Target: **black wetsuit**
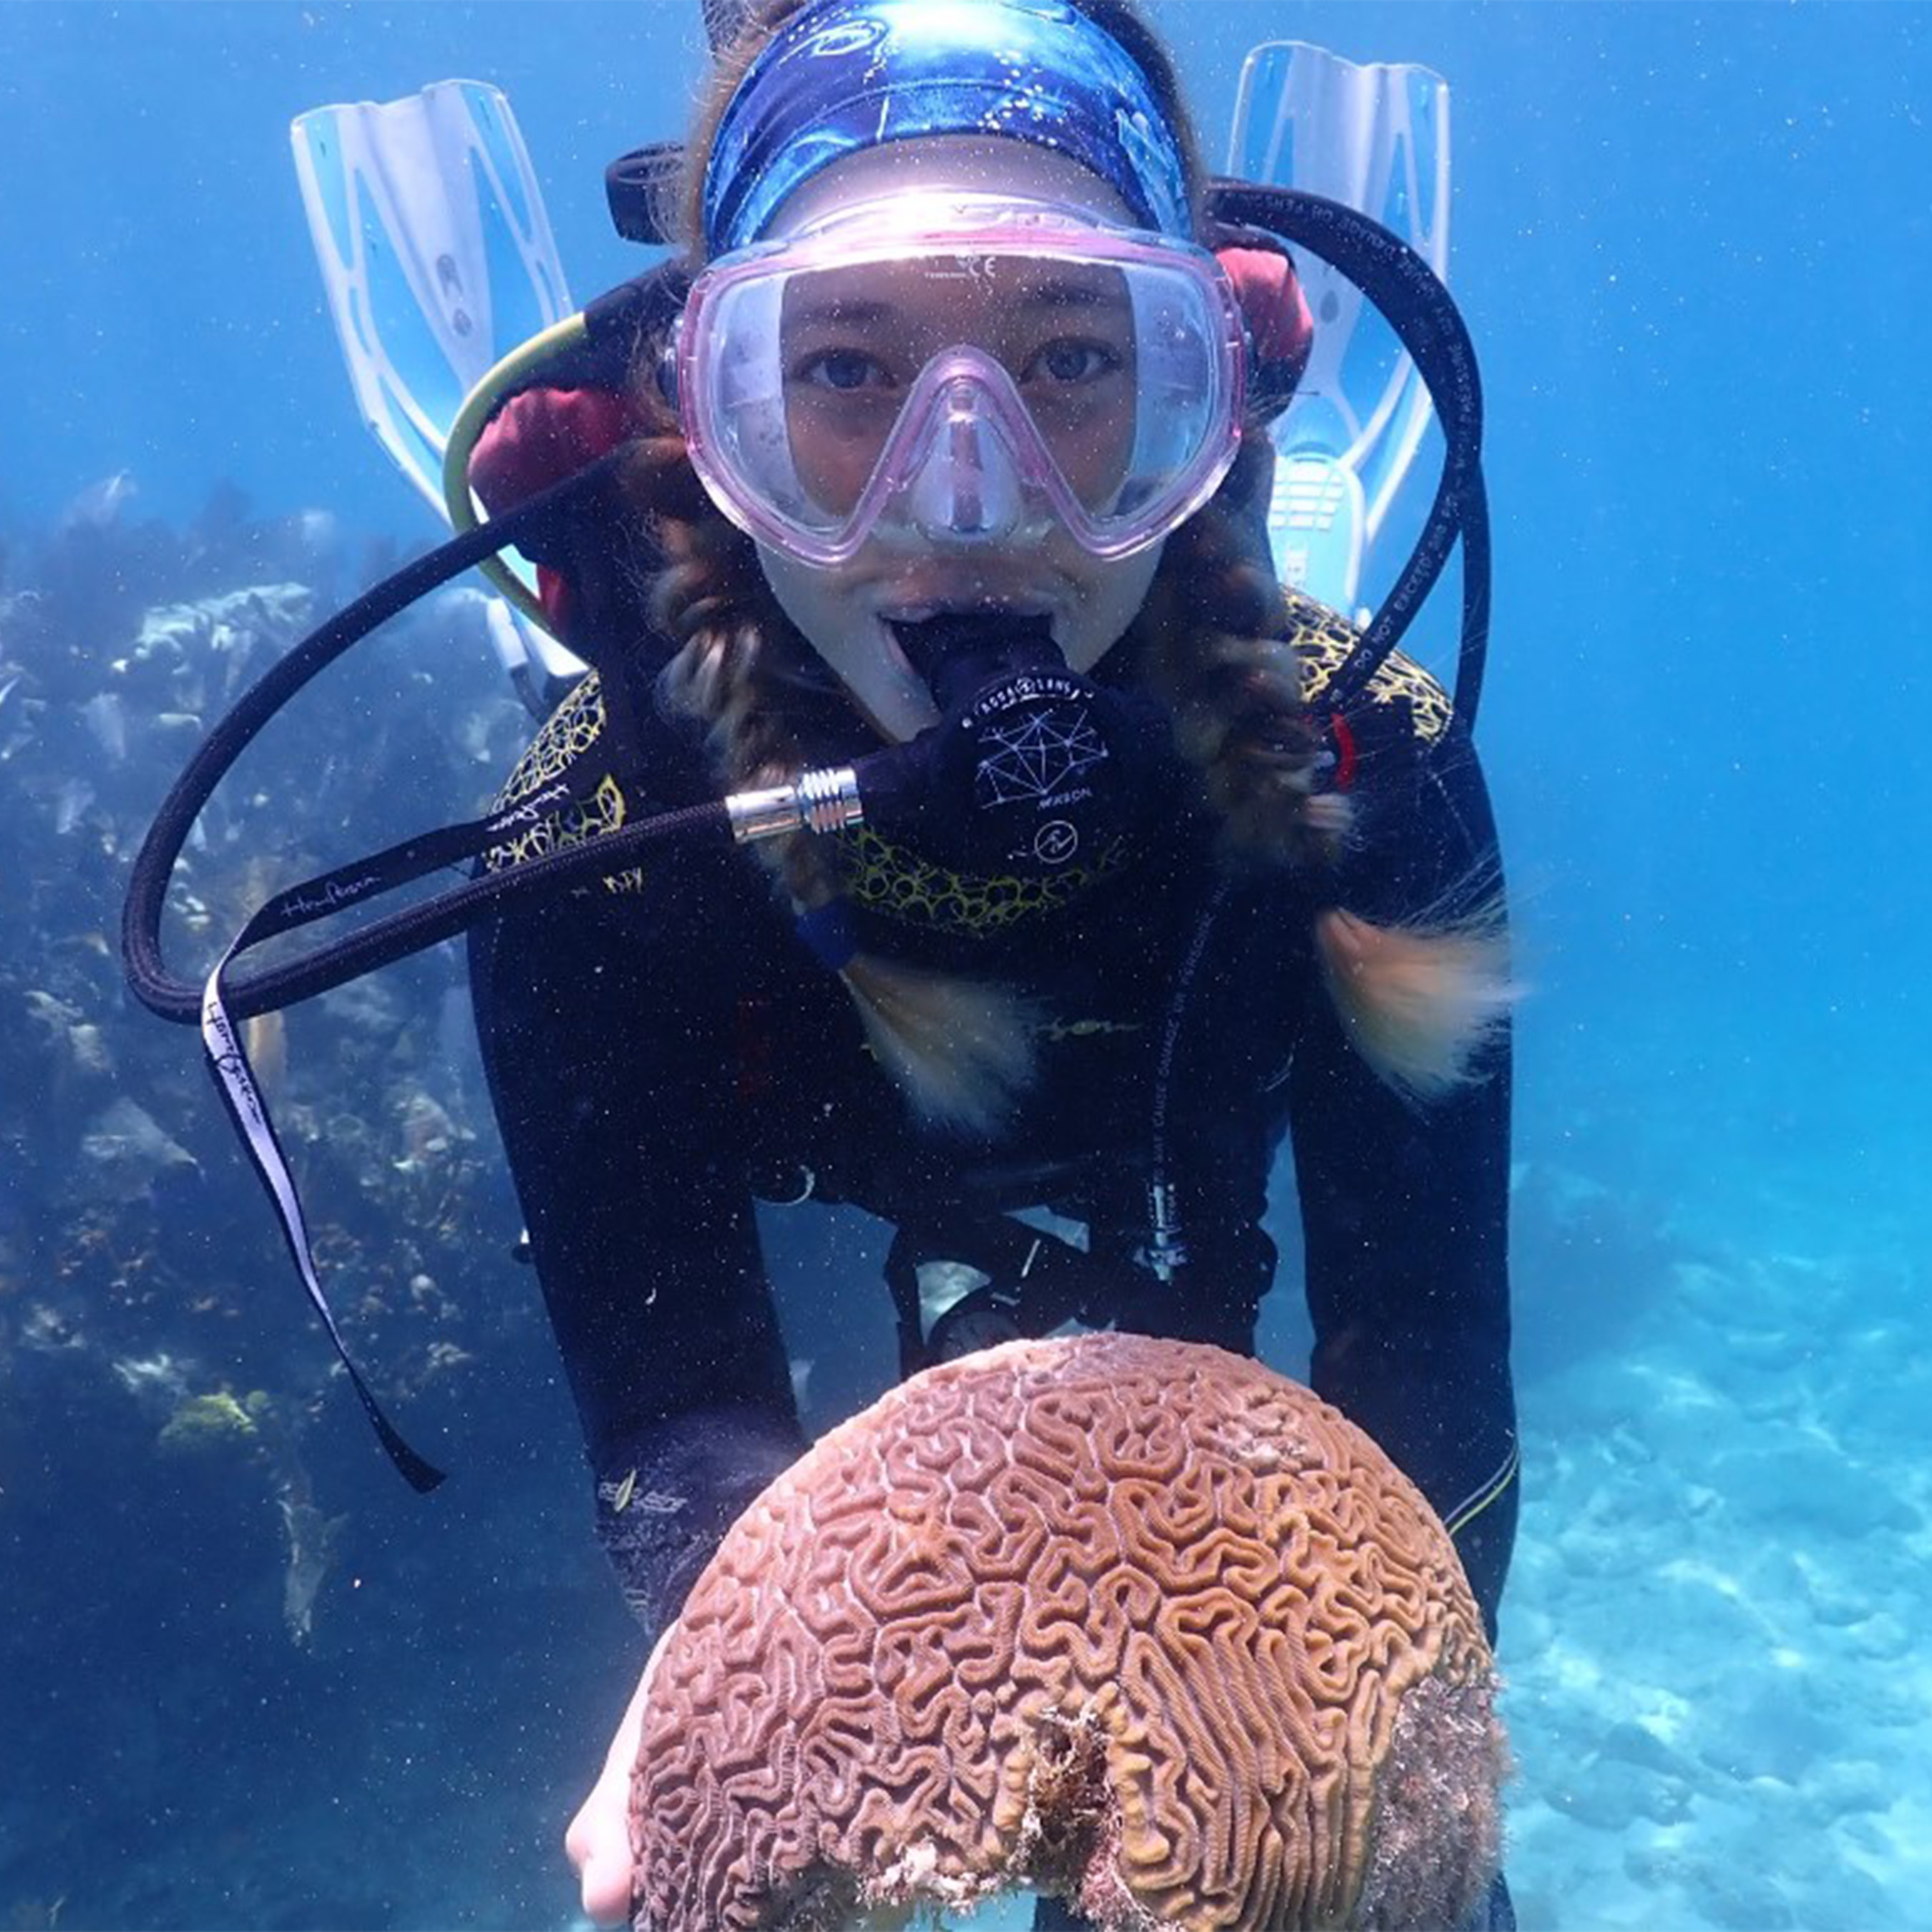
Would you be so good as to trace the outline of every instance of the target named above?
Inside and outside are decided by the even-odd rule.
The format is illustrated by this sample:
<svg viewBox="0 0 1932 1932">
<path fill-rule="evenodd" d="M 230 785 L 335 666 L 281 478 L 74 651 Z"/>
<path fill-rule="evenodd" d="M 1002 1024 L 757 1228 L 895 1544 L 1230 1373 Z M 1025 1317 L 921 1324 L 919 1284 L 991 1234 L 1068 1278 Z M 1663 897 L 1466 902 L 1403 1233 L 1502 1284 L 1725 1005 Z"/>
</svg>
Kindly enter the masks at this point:
<svg viewBox="0 0 1932 1932">
<path fill-rule="evenodd" d="M 1515 1446 L 1506 1255 L 1509 1096 L 1506 1049 L 1468 1091 L 1432 1108 L 1398 1099 L 1348 1046 L 1312 962 L 1312 902 L 1278 874 L 1226 876 L 1211 860 L 1208 827 L 1181 825 L 1152 849 L 1113 851 L 1052 888 L 946 874 L 866 834 L 847 836 L 849 890 L 862 947 L 1000 982 L 1035 1001 L 1039 1078 L 1005 1130 L 976 1142 L 920 1124 L 872 1057 L 845 988 L 805 943 L 753 855 L 690 846 L 560 898 L 508 911 L 472 938 L 474 992 L 489 1076 L 538 1273 L 586 1432 L 602 1532 L 628 1598 L 650 1630 L 669 1617 L 738 1510 L 804 1446 L 753 1213 L 754 1194 L 856 1202 L 899 1225 L 902 1336 L 909 1364 L 920 1343 L 904 1283 L 922 1258 L 977 1259 L 1017 1210 L 1046 1205 L 1091 1229 L 1088 1276 L 1114 1281 L 1114 1318 L 1141 1329 L 1249 1350 L 1276 1256 L 1260 1223 L 1280 1139 L 1291 1136 L 1305 1234 L 1315 1388 L 1376 1436 L 1448 1521 L 1491 1624 L 1514 1539 Z M 1434 682 L 1399 658 L 1384 670 L 1339 738 L 1357 819 L 1351 856 L 1324 898 L 1380 920 L 1439 909 L 1474 878 L 1496 887 L 1494 831 L 1474 753 Z M 595 680 L 578 688 L 520 764 L 507 796 L 524 796 L 565 770 L 610 776 L 592 804 L 544 824 L 497 863 L 717 791 L 692 728 L 662 715 L 641 674 L 610 708 Z M 1148 1244 L 1148 1184 L 1159 1143 L 1188 1257 L 1166 1283 L 1135 1259 Z M 1298 638 L 1318 689 L 1344 645 L 1334 622 L 1307 605 Z"/>
</svg>

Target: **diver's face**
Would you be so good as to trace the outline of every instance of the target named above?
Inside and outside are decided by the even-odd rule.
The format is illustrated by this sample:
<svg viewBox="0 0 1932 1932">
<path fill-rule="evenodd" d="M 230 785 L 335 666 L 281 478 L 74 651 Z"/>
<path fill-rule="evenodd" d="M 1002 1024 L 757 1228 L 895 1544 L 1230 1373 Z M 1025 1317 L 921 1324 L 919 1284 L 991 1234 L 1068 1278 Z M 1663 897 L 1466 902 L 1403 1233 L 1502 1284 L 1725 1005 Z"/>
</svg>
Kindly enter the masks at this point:
<svg viewBox="0 0 1932 1932">
<path fill-rule="evenodd" d="M 858 499 L 908 382 L 938 353 L 963 341 L 984 351 L 1010 374 L 1073 491 L 1090 505 L 1105 502 L 1126 466 L 1132 424 L 1132 316 L 1103 273 L 1082 270 L 1083 286 L 1070 289 L 1066 273 L 1009 260 L 995 274 L 964 286 L 894 265 L 854 267 L 825 310 L 821 343 L 816 314 L 788 319 L 788 370 L 807 364 L 788 392 L 788 428 L 800 480 L 816 500 L 842 513 Z M 819 568 L 761 544 L 760 560 L 777 601 L 884 736 L 904 741 L 938 720 L 932 697 L 902 651 L 890 625 L 962 610 L 1049 616 L 1055 645 L 1074 670 L 1088 670 L 1120 637 L 1144 601 L 1162 554 L 1158 543 L 1124 559 L 1100 560 L 1054 523 L 1018 538 L 962 535 L 884 518 L 845 563 Z M 1097 177 L 1064 157 L 1013 141 L 949 136 L 897 142 L 850 156 L 814 177 L 785 203 L 770 232 L 781 239 L 842 208 L 914 187 L 1018 196 L 1072 206 L 1132 226 L 1126 204 Z"/>
</svg>

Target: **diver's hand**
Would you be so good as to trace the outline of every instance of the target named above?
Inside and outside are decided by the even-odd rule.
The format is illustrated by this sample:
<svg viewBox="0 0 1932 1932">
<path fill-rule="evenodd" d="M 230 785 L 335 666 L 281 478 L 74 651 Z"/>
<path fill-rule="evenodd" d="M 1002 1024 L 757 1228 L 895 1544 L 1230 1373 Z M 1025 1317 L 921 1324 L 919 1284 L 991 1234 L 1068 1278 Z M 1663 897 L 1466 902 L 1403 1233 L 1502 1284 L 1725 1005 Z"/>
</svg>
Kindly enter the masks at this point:
<svg viewBox="0 0 1932 1932">
<path fill-rule="evenodd" d="M 665 1645 L 676 1626 L 674 1620 L 659 1637 L 608 1752 L 604 1766 L 591 1792 L 570 1823 L 565 1838 L 565 1850 L 580 1876 L 583 1911 L 596 1924 L 614 1926 L 627 1923 L 631 1912 L 633 1863 L 628 1815 L 631 1781 L 638 1755 L 650 1687 Z"/>
</svg>

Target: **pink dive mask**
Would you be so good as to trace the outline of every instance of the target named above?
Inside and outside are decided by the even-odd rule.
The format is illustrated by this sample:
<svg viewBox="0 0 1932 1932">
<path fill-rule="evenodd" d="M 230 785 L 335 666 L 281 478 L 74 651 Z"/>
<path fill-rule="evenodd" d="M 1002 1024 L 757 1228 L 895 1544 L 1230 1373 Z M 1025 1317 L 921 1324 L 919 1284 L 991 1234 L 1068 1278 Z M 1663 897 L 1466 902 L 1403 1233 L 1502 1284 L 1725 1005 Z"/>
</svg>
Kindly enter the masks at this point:
<svg viewBox="0 0 1932 1932">
<path fill-rule="evenodd" d="M 844 209 L 797 235 L 722 256 L 698 276 L 687 301 L 676 344 L 676 393 L 695 472 L 722 512 L 758 541 L 821 568 L 844 562 L 874 535 L 937 544 L 1034 542 L 1058 526 L 1096 556 L 1122 557 L 1159 542 L 1203 504 L 1225 476 L 1238 446 L 1246 362 L 1242 316 L 1226 273 L 1209 250 L 1151 232 L 1112 227 L 1084 211 L 1043 202 L 925 191 Z"/>
</svg>

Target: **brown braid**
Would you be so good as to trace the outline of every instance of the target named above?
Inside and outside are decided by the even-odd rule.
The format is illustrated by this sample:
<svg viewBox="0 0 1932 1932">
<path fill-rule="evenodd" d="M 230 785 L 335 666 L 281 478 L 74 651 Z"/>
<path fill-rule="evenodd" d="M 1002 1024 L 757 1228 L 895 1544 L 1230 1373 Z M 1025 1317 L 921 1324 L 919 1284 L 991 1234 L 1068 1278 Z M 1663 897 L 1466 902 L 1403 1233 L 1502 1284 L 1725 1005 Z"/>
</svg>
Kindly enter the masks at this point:
<svg viewBox="0 0 1932 1932">
<path fill-rule="evenodd" d="M 808 644 L 780 609 L 767 584 L 752 540 L 716 511 L 695 480 L 675 418 L 651 379 L 638 380 L 632 400 L 647 427 L 622 481 L 626 499 L 648 524 L 664 565 L 650 588 L 650 613 L 658 633 L 678 647 L 660 682 L 671 702 L 708 724 L 722 777 L 733 788 L 783 783 L 812 761 L 796 690 L 814 661 Z M 837 879 L 824 842 L 802 835 L 760 847 L 801 909 L 823 904 L 836 892 Z M 654 370 L 656 354 L 645 353 L 637 366 Z"/>
<path fill-rule="evenodd" d="M 1259 513 L 1272 476 L 1272 446 L 1257 426 L 1217 495 L 1168 540 L 1148 598 L 1124 641 L 1142 675 L 1173 715 L 1178 748 L 1201 776 L 1208 801 L 1222 827 L 1223 855 L 1231 860 L 1306 868 L 1332 862 L 1348 820 L 1344 801 L 1316 789 L 1320 742 L 1301 695 L 1300 668 L 1293 645 L 1280 638 L 1284 604 Z"/>
</svg>

